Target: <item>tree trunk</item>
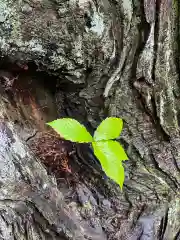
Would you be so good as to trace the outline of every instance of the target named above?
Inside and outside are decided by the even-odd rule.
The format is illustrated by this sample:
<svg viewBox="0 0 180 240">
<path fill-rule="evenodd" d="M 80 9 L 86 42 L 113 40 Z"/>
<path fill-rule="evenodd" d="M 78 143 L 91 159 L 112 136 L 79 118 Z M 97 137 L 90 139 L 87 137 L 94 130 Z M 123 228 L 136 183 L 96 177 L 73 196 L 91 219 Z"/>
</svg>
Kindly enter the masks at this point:
<svg viewBox="0 0 180 240">
<path fill-rule="evenodd" d="M 180 91 L 179 78 L 180 68 L 179 29 L 180 3 L 176 0 L 150 0 L 134 1 L 130 0 L 74 1 L 51 0 L 26 1 L 0 0 L 0 34 L 1 64 L 0 79 L 2 87 L 0 101 L 1 108 L 0 135 L 0 176 L 1 180 L 0 227 L 0 239 L 84 239 L 173 240 L 180 239 L 180 160 L 179 151 L 180 145 L 179 120 L 180 114 L 179 101 Z M 46 127 L 45 123 L 61 116 L 69 116 L 83 122 L 92 133 L 102 119 L 109 115 L 124 118 L 124 129 L 120 139 L 128 154 L 130 160 L 125 162 L 126 178 L 122 193 L 118 186 L 105 176 L 89 147 L 85 145 L 74 145 L 61 139 L 52 131 Z"/>
</svg>

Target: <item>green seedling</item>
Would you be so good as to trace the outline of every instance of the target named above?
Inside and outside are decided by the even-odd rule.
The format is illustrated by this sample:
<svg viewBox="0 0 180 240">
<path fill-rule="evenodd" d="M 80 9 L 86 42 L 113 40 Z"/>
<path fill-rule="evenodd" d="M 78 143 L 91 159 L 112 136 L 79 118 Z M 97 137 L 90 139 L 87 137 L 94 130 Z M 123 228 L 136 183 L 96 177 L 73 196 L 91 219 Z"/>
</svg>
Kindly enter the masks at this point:
<svg viewBox="0 0 180 240">
<path fill-rule="evenodd" d="M 88 143 L 92 144 L 95 156 L 98 158 L 101 164 L 102 168 L 108 177 L 115 181 L 120 187 L 122 189 L 124 181 L 124 168 L 121 162 L 128 159 L 128 158 L 123 148 L 120 143 L 115 140 L 119 136 L 121 132 L 123 127 L 123 123 L 122 119 L 113 117 L 109 117 L 102 121 L 94 133 L 93 138 L 84 126 L 75 120 L 70 118 L 66 118 L 58 119 L 48 123 L 47 124 L 55 130 L 62 137 L 66 140 L 73 142 L 82 143 Z"/>
</svg>

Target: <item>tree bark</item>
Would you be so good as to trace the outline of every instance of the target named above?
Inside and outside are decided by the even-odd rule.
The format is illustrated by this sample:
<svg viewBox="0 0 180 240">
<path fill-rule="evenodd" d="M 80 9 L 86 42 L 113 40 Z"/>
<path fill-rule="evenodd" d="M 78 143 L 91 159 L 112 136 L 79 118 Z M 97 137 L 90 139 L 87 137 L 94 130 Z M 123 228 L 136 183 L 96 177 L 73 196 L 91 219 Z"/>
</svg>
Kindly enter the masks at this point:
<svg viewBox="0 0 180 240">
<path fill-rule="evenodd" d="M 180 55 L 179 41 L 180 5 L 178 1 L 159 0 L 123 1 L 106 0 L 102 1 L 38 1 L 16 2 L 9 0 L 0 1 L 0 44 L 2 60 L 1 83 L 3 87 L 0 101 L 1 107 L 1 123 L 0 128 L 1 136 L 0 161 L 1 193 L 1 206 L 0 217 L 1 239 L 110 239 L 173 240 L 180 239 L 180 173 L 179 94 Z M 124 129 L 119 140 L 124 145 L 130 160 L 125 163 L 126 176 L 123 192 L 110 180 L 105 176 L 88 146 L 75 145 L 65 142 L 44 126 L 46 122 L 65 115 L 73 117 L 85 124 L 92 133 L 105 116 L 116 116 L 124 119 Z M 13 76 L 4 77 L 6 72 L 12 72 Z M 9 83 L 17 72 L 18 79 Z M 13 66 L 18 66 L 18 70 L 12 70 Z"/>
<path fill-rule="evenodd" d="M 24 79 L 29 89 L 22 88 L 22 89 L 15 87 L 13 94 L 9 90 L 7 95 L 1 88 L 0 106 L 1 104 L 0 137 L 0 181 L 1 185 L 0 198 L 0 239 L 91 239 L 106 239 L 105 235 L 102 231 L 98 231 L 87 224 L 84 220 L 79 218 L 70 203 L 65 202 L 65 195 L 72 190 L 58 187 L 56 179 L 48 175 L 43 165 L 39 161 L 35 155 L 36 151 L 29 142 L 36 138 L 34 147 L 40 146 L 42 151 L 43 144 L 50 145 L 48 151 L 44 155 L 50 153 L 51 160 L 55 157 L 53 154 L 53 147 L 58 138 L 55 136 L 50 138 L 49 132 L 42 129 L 43 125 L 40 125 L 39 116 L 44 117 L 42 113 L 42 107 L 46 107 L 45 103 L 53 108 L 50 96 L 47 99 L 47 92 L 43 92 L 43 85 L 37 95 L 44 104 L 37 106 L 33 99 L 33 95 L 29 91 L 32 86 L 28 78 Z M 60 152 L 64 146 L 63 141 L 59 141 Z M 61 159 L 66 158 L 66 153 L 62 152 Z M 61 166 L 56 164 L 60 175 Z M 37 142 L 37 139 L 41 140 L 43 142 Z M 42 140 L 44 136 L 45 143 Z M 27 114 L 28 118 L 24 119 Z M 31 149 L 27 146 L 30 145 Z"/>
</svg>

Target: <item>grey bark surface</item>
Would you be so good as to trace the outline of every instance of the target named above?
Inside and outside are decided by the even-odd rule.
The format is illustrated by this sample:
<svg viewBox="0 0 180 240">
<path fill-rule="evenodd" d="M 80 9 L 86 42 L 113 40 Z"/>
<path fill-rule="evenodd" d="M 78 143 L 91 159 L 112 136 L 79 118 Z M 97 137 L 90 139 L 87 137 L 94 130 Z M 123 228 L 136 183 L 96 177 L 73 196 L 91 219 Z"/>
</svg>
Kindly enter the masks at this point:
<svg viewBox="0 0 180 240">
<path fill-rule="evenodd" d="M 179 83 L 180 65 L 180 40 L 179 36 L 180 8 L 178 1 L 163 0 L 159 1 L 151 0 L 134 1 L 130 0 L 115 1 L 107 0 L 98 1 L 84 0 L 70 1 L 56 0 L 28 0 L 24 1 L 0 0 L 0 47 L 2 62 L 8 57 L 9 66 L 19 66 L 18 79 L 13 82 L 11 76 L 6 76 L 2 65 L 0 74 L 3 87 L 0 101 L 1 107 L 1 156 L 0 171 L 1 183 L 0 239 L 88 239 L 173 240 L 180 239 L 180 157 L 179 153 L 180 143 L 179 123 L 180 111 L 179 105 L 180 87 Z M 44 126 L 46 122 L 65 115 L 73 117 L 85 124 L 91 132 L 107 116 L 115 116 L 123 118 L 125 127 L 119 139 L 128 153 L 129 161 L 125 163 L 126 177 L 123 192 L 104 175 L 88 146 L 73 146 L 60 140 Z M 42 86 L 42 79 L 39 87 L 30 84 L 39 82 L 39 76 L 45 72 L 49 75 L 40 76 L 47 81 L 57 83 L 55 92 L 50 94 L 48 89 Z M 62 161 L 68 158 L 71 170 L 64 178 Z M 36 73 L 29 70 L 24 73 L 26 66 L 36 66 Z M 30 111 L 26 108 L 30 104 Z"/>
</svg>

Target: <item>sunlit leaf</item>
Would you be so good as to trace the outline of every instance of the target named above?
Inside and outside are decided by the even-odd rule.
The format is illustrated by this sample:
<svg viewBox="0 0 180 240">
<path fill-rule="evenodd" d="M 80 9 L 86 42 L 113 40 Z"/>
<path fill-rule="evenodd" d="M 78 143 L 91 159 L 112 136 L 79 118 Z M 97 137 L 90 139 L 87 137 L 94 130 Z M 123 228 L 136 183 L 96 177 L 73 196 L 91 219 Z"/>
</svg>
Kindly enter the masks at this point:
<svg viewBox="0 0 180 240">
<path fill-rule="evenodd" d="M 106 140 L 114 139 L 118 137 L 119 136 L 121 132 L 123 127 L 123 123 L 122 119 L 113 117 L 109 117 L 102 121 L 101 123 L 96 130 L 93 137 L 95 141 Z"/>
<path fill-rule="evenodd" d="M 51 122 L 47 123 L 47 125 L 51 126 L 58 134 L 66 140 L 73 141 L 71 142 L 85 143 L 92 142 L 92 137 L 85 127 L 77 121 L 73 119 L 69 118 L 61 118 L 63 119 L 58 119 Z"/>
<path fill-rule="evenodd" d="M 121 189 L 122 189 L 124 181 L 124 169 L 122 164 L 122 160 L 124 160 L 128 159 L 127 156 L 122 147 L 117 141 L 107 140 L 109 141 L 103 141 L 93 142 L 92 144 L 94 151 L 94 153 L 99 160 L 104 171 L 108 177 L 109 177 L 117 183 L 118 183 Z"/>
</svg>

